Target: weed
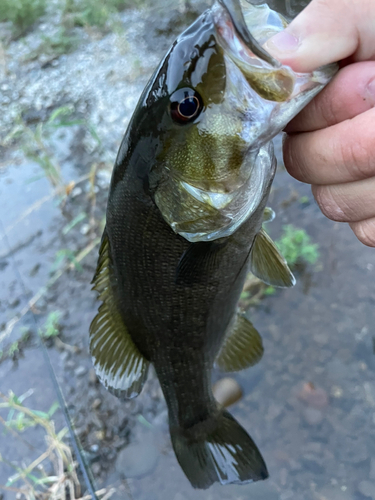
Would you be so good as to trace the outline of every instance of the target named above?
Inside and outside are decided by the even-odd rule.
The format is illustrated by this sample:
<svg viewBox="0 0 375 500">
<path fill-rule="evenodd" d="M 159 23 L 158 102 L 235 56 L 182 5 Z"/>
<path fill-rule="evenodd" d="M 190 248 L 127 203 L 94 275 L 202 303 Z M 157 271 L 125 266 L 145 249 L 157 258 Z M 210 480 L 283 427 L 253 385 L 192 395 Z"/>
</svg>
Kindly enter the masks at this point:
<svg viewBox="0 0 375 500">
<path fill-rule="evenodd" d="M 84 120 L 76 119 L 72 116 L 75 108 L 71 105 L 65 105 L 54 110 L 45 123 L 40 122 L 34 127 L 29 126 L 19 117 L 14 127 L 1 143 L 4 147 L 16 140 L 21 140 L 22 148 L 25 156 L 39 164 L 43 171 L 44 176 L 48 179 L 53 186 L 60 189 L 64 187 L 67 195 L 70 191 L 69 186 L 64 184 L 61 174 L 61 169 L 58 161 L 54 155 L 51 143 L 51 137 L 54 131 L 59 128 L 74 126 L 78 125 L 84 127 L 94 140 L 98 147 L 101 145 L 101 141 L 94 127 L 93 127 Z M 32 181 L 39 179 L 40 176 L 29 179 Z"/>
<path fill-rule="evenodd" d="M 59 322 L 62 315 L 60 311 L 52 311 L 48 316 L 43 327 L 44 328 L 39 329 L 39 335 L 44 339 L 48 339 L 53 338 L 59 335 L 60 331 L 60 327 Z"/>
<path fill-rule="evenodd" d="M 65 439 L 68 429 L 64 428 L 58 432 L 55 431 L 55 425 L 52 417 L 60 405 L 54 403 L 47 412 L 28 408 L 24 403 L 25 399 L 34 392 L 30 390 L 18 397 L 11 391 L 8 397 L 0 393 L 1 402 L 0 409 L 9 411 L 6 419 L 0 416 L 0 422 L 13 437 L 30 448 L 35 448 L 19 434 L 35 428 L 40 428 L 44 431 L 46 446 L 44 451 L 28 465 L 24 463 L 20 466 L 12 460 L 7 452 L 7 457 L 0 455 L 0 461 L 16 472 L 10 477 L 5 485 L 0 485 L 0 491 L 9 491 L 17 493 L 17 497 L 29 500 L 92 500 L 91 494 L 81 498 L 81 490 L 76 471 L 77 464 L 73 459 L 73 454 Z M 102 500 L 109 499 L 115 492 L 114 488 L 97 491 L 96 495 Z M 48 475 L 46 470 L 52 471 Z"/>
<path fill-rule="evenodd" d="M 62 234 L 65 235 L 78 224 L 84 220 L 87 216 L 85 212 L 80 212 L 77 216 L 73 218 L 73 220 L 68 223 L 62 230 Z"/>
<path fill-rule="evenodd" d="M 11 22 L 17 35 L 21 35 L 44 14 L 46 7 L 46 0 L 1 0 L 0 5 L 0 22 L 7 21 Z"/>
<path fill-rule="evenodd" d="M 62 26 L 55 34 L 51 36 L 41 35 L 42 40 L 38 48 L 32 51 L 26 56 L 25 61 L 31 61 L 36 59 L 42 54 L 49 55 L 47 56 L 57 57 L 63 54 L 67 54 L 75 50 L 78 44 L 78 37 L 71 35 L 67 29 Z"/>
<path fill-rule="evenodd" d="M 304 263 L 315 264 L 319 258 L 318 244 L 311 243 L 311 239 L 304 229 L 300 229 L 296 228 L 292 225 L 287 225 L 283 227 L 283 235 L 275 243 L 291 268 L 295 267 L 299 263 L 303 264 Z"/>
<path fill-rule="evenodd" d="M 112 16 L 117 12 L 132 7 L 139 7 L 147 1 L 145 0 L 65 0 L 65 4 L 64 13 L 66 21 L 72 20 L 75 26 L 95 26 L 102 29 L 106 26 L 108 22 L 112 21 Z"/>
<path fill-rule="evenodd" d="M 75 255 L 73 251 L 69 249 L 62 249 L 58 251 L 57 250 L 55 261 L 52 266 L 51 271 L 52 273 L 56 271 L 58 269 L 67 261 L 71 263 L 77 271 L 83 271 L 83 269 L 79 262 L 77 260 Z"/>
<path fill-rule="evenodd" d="M 0 351 L 0 361 L 4 361 L 6 359 L 12 359 L 13 361 L 17 360 L 20 356 L 24 348 L 30 339 L 30 333 L 29 329 L 24 329 L 24 331 L 19 339 L 13 342 L 7 347 L 3 350 Z"/>
<path fill-rule="evenodd" d="M 319 257 L 318 244 L 312 244 L 309 236 L 304 229 L 298 229 L 291 225 L 287 225 L 283 227 L 283 234 L 275 243 L 286 260 L 290 268 L 294 269 L 299 264 L 315 264 Z M 246 310 L 250 305 L 257 305 L 264 296 L 269 296 L 275 294 L 277 290 L 275 287 L 267 285 L 257 278 L 253 274 L 249 273 L 246 279 L 243 290 L 241 294 L 239 304 L 241 308 Z"/>
<path fill-rule="evenodd" d="M 25 399 L 33 393 L 31 389 L 18 398 L 11 390 L 8 397 L 0 392 L 0 410 L 8 410 L 7 418 L 0 417 L 0 422 L 13 437 L 30 448 L 34 448 L 27 440 L 21 437 L 21 433 L 30 433 L 35 427 L 44 430 L 46 444 L 45 449 L 39 456 L 28 465 L 24 463 L 20 466 L 12 460 L 8 452 L 6 457 L 0 454 L 0 462 L 14 470 L 14 474 L 9 477 L 6 485 L 0 485 L 0 491 L 9 491 L 17 493 L 17 497 L 29 500 L 92 500 L 91 494 L 81 497 L 81 490 L 76 471 L 77 464 L 73 459 L 73 454 L 65 439 L 68 429 L 64 428 L 58 432 L 55 431 L 55 424 L 52 418 L 59 406 L 57 402 L 53 404 L 47 412 L 29 409 L 24 403 Z M 97 491 L 96 495 L 102 500 L 109 499 L 115 492 L 114 488 Z"/>
<path fill-rule="evenodd" d="M 301 196 L 298 201 L 301 205 L 308 205 L 310 202 L 310 198 L 307 196 Z"/>
</svg>

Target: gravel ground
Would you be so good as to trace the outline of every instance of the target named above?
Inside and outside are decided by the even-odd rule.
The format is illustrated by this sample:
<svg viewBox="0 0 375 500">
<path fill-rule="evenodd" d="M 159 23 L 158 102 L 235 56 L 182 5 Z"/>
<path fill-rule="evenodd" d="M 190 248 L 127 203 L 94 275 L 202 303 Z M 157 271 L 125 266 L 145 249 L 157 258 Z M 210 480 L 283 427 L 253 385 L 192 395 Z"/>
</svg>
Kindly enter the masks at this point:
<svg viewBox="0 0 375 500">
<path fill-rule="evenodd" d="M 204 7 L 199 3 L 169 2 L 167 19 L 156 2 L 152 9 L 128 10 L 120 15 L 121 29 L 105 34 L 92 30 L 76 29 L 81 41 L 77 51 L 58 57 L 42 55 L 31 61 L 25 61 L 44 36 L 56 32 L 60 16 L 50 13 L 25 38 L 3 43 L 0 53 L 0 135 L 3 139 L 12 131 L 20 116 L 32 130 L 62 105 L 70 105 L 75 117 L 86 122 L 54 131 L 48 143 L 61 171 L 64 182 L 78 182 L 63 204 L 58 205 L 46 176 L 40 177 L 40 165 L 26 158 L 20 141 L 0 147 L 0 232 L 0 349 L 22 336 L 22 326 L 31 332 L 31 340 L 24 345 L 16 359 L 6 359 L 0 363 L 0 390 L 21 394 L 33 387 L 30 406 L 46 411 L 56 398 L 36 337 L 35 317 L 39 327 L 51 311 L 62 311 L 60 342 L 49 342 L 50 356 L 80 439 L 98 486 L 115 484 L 117 498 L 186 500 L 195 499 L 328 500 L 356 500 L 375 499 L 375 430 L 374 283 L 375 253 L 359 243 L 346 226 L 327 221 L 315 206 L 309 188 L 291 179 L 282 169 L 278 173 L 270 201 L 278 216 L 270 226 L 270 234 L 277 239 L 285 223 L 304 228 L 320 248 L 320 261 L 297 272 L 297 287 L 265 298 L 248 312 L 263 336 L 266 354 L 258 366 L 235 375 L 244 395 L 230 410 L 255 439 L 267 462 L 271 479 L 254 485 L 221 487 L 217 485 L 204 492 L 192 490 L 177 463 L 168 436 L 166 407 L 156 378 L 152 373 L 143 392 L 137 399 L 122 404 L 98 383 L 88 353 L 88 327 L 98 307 L 90 282 L 96 266 L 97 246 L 81 262 L 82 269 L 68 269 L 42 295 L 31 312 L 26 313 L 6 339 L 7 325 L 56 273 L 56 256 L 64 248 L 76 255 L 93 244 L 100 233 L 112 165 L 123 134 L 143 87 L 171 41 L 189 19 Z M 0 454 L 21 463 L 36 456 L 8 434 L 1 440 Z M 43 439 L 38 433 L 28 432 L 27 437 L 37 449 L 42 449 Z M 80 178 L 91 170 L 93 163 L 99 168 L 94 184 Z M 13 471 L 0 462 L 0 485 Z M 65 227 L 84 211 L 88 215 L 67 232 Z M 15 499 L 15 493 L 3 492 L 3 500 Z M 95 140 L 87 124 L 94 128 L 101 142 Z M 285 2 L 288 13 L 299 5 Z M 57 424 L 62 425 L 62 415 L 57 415 Z M 214 382 L 224 374 L 214 373 Z"/>
</svg>

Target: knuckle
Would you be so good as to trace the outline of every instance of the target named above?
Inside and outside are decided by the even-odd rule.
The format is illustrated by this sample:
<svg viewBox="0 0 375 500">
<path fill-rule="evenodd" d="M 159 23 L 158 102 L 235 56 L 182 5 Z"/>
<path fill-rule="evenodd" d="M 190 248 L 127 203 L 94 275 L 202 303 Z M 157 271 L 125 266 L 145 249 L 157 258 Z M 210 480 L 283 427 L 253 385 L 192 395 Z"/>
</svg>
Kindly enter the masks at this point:
<svg viewBox="0 0 375 500">
<path fill-rule="evenodd" d="M 373 153 L 375 146 L 375 142 L 374 138 L 365 136 L 356 140 L 340 141 L 339 148 L 340 146 L 340 151 L 339 156 L 341 160 L 341 163 L 350 175 L 353 180 L 365 179 L 373 174 L 375 169 L 375 162 L 373 157 Z"/>
<path fill-rule="evenodd" d="M 359 222 L 352 226 L 353 231 L 360 242 L 367 246 L 371 247 L 375 247 L 375 219 L 370 219 L 372 220 L 367 220 Z"/>
<path fill-rule="evenodd" d="M 313 192 L 314 196 L 323 214 L 328 218 L 335 221 L 342 222 L 349 222 L 352 217 L 351 209 L 347 206 L 342 198 L 338 194 L 334 186 L 313 186 Z"/>
</svg>

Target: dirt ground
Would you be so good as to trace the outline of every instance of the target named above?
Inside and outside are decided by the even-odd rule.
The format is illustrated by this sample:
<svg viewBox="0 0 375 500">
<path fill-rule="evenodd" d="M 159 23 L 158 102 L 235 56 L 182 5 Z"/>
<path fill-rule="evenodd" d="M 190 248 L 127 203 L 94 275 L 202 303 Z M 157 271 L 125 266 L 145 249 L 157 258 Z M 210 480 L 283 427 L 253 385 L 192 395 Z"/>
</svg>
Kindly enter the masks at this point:
<svg viewBox="0 0 375 500">
<path fill-rule="evenodd" d="M 227 499 L 286 500 L 356 500 L 375 499 L 375 419 L 374 290 L 375 252 L 359 243 L 348 227 L 325 219 L 314 202 L 309 187 L 292 180 L 280 167 L 269 202 L 278 217 L 268 226 L 272 238 L 277 239 L 286 223 L 305 230 L 319 247 L 320 256 L 317 263 L 296 271 L 297 286 L 265 297 L 247 312 L 263 336 L 265 355 L 257 366 L 233 375 L 243 389 L 243 398 L 229 409 L 256 441 L 267 463 L 271 478 L 264 482 L 242 486 L 214 486 L 206 491 L 194 491 L 178 466 L 169 440 L 166 408 L 159 385 L 153 373 L 140 397 L 122 404 L 97 382 L 88 351 L 88 327 L 99 305 L 90 284 L 95 268 L 112 164 L 127 123 L 149 75 L 186 18 L 176 7 L 167 20 L 159 11 L 129 10 L 121 14 L 122 32 L 89 35 L 75 52 L 46 61 L 43 57 L 25 63 L 25 55 L 49 28 L 39 26 L 24 38 L 6 44 L 6 60 L 0 67 L 0 130 L 3 139 L 12 131 L 19 116 L 30 130 L 47 121 L 53 111 L 63 106 L 71 106 L 73 116 L 79 123 L 54 129 L 46 140 L 51 155 L 61 169 L 62 186 L 73 182 L 62 202 L 39 163 L 30 159 L 18 139 L 0 147 L 0 346 L 4 351 L 28 331 L 30 338 L 19 343 L 19 352 L 0 361 L 0 391 L 5 394 L 11 389 L 17 396 L 34 389 L 26 402 L 35 409 L 48 410 L 57 397 L 36 334 L 52 311 L 60 311 L 59 340 L 47 340 L 49 355 L 82 446 L 98 487 L 114 485 L 117 491 L 112 498 L 191 500 Z M 8 433 L 0 437 L 0 454 L 20 465 L 33 459 L 44 446 L 42 434 L 31 429 L 24 434 L 35 448 L 31 449 Z M 0 485 L 14 472 L 0 461 Z M 3 490 L 1 500 L 15 499 L 16 494 Z M 56 415 L 56 427 L 64 425 L 62 413 Z M 11 330 L 13 319 L 23 315 Z M 224 375 L 214 372 L 214 382 Z M 79 220 L 70 230 L 68 224 Z"/>
</svg>

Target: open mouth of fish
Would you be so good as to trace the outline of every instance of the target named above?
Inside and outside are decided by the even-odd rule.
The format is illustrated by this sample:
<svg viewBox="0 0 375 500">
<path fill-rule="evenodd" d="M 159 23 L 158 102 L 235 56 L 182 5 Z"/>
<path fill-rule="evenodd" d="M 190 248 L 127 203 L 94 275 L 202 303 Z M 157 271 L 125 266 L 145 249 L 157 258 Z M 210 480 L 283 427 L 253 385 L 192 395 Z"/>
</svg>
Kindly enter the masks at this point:
<svg viewBox="0 0 375 500">
<path fill-rule="evenodd" d="M 220 213 L 215 222 L 200 228 L 196 220 L 188 229 L 186 223 L 181 225 L 177 220 L 170 224 L 172 228 L 191 242 L 212 240 L 231 235 L 238 227 L 254 213 L 271 183 L 275 172 L 276 164 L 273 153 L 272 138 L 280 132 L 286 125 L 330 80 L 336 71 L 336 65 L 331 65 L 317 70 L 311 73 L 297 73 L 272 57 L 262 46 L 270 37 L 281 31 L 287 26 L 287 22 L 282 16 L 269 8 L 266 4 L 256 6 L 244 1 L 242 10 L 238 2 L 231 0 L 217 0 L 212 7 L 211 12 L 218 42 L 225 54 L 226 65 L 240 71 L 245 78 L 251 95 L 244 106 L 246 117 L 241 135 L 249 145 L 248 152 L 235 186 L 209 189 L 183 182 L 182 187 L 196 200 L 207 205 Z"/>
</svg>

